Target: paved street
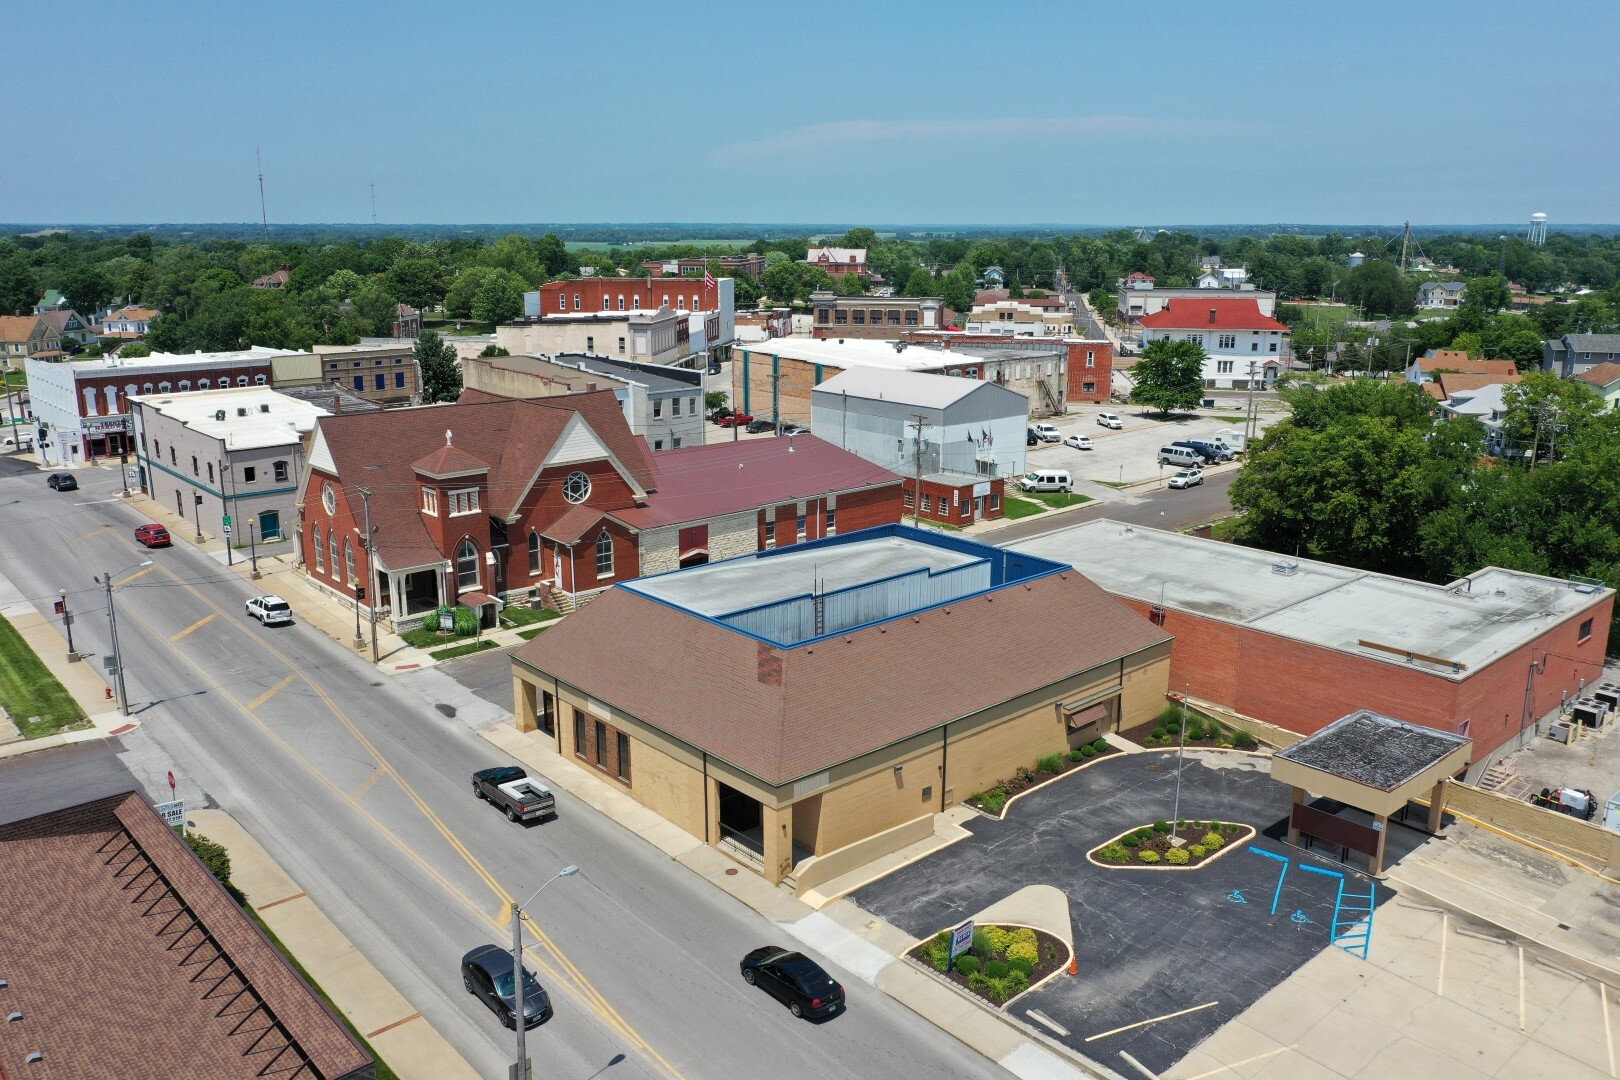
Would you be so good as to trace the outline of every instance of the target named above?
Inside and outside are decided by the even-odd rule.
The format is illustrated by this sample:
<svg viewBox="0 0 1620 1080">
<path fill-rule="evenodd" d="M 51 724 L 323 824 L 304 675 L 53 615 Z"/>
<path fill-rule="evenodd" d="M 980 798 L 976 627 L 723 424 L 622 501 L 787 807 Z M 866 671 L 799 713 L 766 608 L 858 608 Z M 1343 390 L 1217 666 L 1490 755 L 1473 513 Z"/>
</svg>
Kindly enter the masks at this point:
<svg viewBox="0 0 1620 1080">
<path fill-rule="evenodd" d="M 109 646 L 102 589 L 91 576 L 111 570 L 131 703 L 142 729 L 112 745 L 34 754 L 0 771 L 0 813 L 9 819 L 137 783 L 154 799 L 168 798 L 162 774 L 174 767 L 188 801 L 211 800 L 240 820 L 359 947 L 485 1076 L 505 1076 L 510 1036 L 460 988 L 455 961 L 471 945 L 507 938 L 499 915 L 569 862 L 584 870 L 548 888 L 535 909 L 541 938 L 530 959 L 557 1002 L 557 1018 L 529 1037 L 538 1075 L 640 1077 L 1006 1076 L 897 1003 L 833 967 L 851 989 L 851 1011 L 827 1024 L 803 1024 L 739 980 L 735 961 L 745 949 L 783 938 L 773 925 L 566 794 L 559 794 L 559 818 L 536 828 L 513 825 L 470 796 L 466 775 L 500 757 L 470 729 L 466 710 L 448 716 L 425 699 L 450 688 L 445 679 L 389 680 L 311 627 L 262 628 L 243 617 L 247 585 L 187 545 L 147 553 L 130 539 L 136 512 L 110 494 L 119 483 L 113 469 L 79 469 L 80 491 L 51 493 L 38 472 L 0 472 L 0 498 L 8 526 L 3 573 L 44 612 L 64 586 L 77 617 L 74 640 L 90 664 L 105 665 Z"/>
</svg>

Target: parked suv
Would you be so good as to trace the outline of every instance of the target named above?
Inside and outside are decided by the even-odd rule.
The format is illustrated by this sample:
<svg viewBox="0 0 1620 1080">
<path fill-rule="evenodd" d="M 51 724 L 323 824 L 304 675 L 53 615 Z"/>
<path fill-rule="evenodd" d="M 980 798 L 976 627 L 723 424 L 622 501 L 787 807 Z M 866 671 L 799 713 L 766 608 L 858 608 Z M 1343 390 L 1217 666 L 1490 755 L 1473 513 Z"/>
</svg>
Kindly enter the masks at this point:
<svg viewBox="0 0 1620 1080">
<path fill-rule="evenodd" d="M 1098 414 L 1096 421 L 1098 424 L 1107 428 L 1119 430 L 1123 428 L 1123 424 L 1116 412 L 1106 411 Z"/>
<path fill-rule="evenodd" d="M 51 473 L 47 480 L 48 487 L 58 491 L 68 491 L 77 490 L 78 486 L 76 479 L 71 473 Z"/>
<path fill-rule="evenodd" d="M 148 548 L 171 546 L 172 542 L 169 532 L 165 527 L 159 524 L 149 523 L 137 527 L 134 531 L 134 539 Z"/>
<path fill-rule="evenodd" d="M 1199 440 L 1181 440 L 1170 445 L 1191 449 L 1200 455 L 1204 464 L 1214 464 L 1230 460 L 1231 456 L 1229 451 L 1216 444 Z"/>
</svg>

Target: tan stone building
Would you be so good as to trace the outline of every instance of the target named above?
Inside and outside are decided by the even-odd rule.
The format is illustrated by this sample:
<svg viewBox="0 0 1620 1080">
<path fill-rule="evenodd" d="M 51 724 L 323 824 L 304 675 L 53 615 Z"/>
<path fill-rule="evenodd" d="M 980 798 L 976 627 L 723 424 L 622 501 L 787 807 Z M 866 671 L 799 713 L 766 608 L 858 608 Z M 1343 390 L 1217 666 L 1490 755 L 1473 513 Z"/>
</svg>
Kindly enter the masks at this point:
<svg viewBox="0 0 1620 1080">
<path fill-rule="evenodd" d="M 1171 637 L 1063 564 L 924 530 L 892 525 L 752 554 L 617 586 L 514 653 L 515 725 L 597 770 L 672 823 L 749 863 L 773 883 L 789 879 L 802 891 L 932 832 L 932 816 L 1052 754 L 1150 718 L 1162 707 L 1167 687 Z"/>
</svg>

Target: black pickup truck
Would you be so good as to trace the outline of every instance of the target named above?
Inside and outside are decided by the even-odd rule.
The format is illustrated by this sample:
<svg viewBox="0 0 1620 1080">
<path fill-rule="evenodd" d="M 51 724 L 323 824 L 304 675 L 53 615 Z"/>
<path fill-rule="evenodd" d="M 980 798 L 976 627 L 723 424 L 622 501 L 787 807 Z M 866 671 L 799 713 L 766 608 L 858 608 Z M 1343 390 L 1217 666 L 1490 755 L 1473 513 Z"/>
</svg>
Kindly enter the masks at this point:
<svg viewBox="0 0 1620 1080">
<path fill-rule="evenodd" d="M 538 779 L 528 777 L 523 769 L 515 766 L 478 770 L 472 774 L 472 790 L 476 797 L 492 803 L 504 811 L 509 820 L 516 821 L 555 815 L 555 795 Z"/>
</svg>

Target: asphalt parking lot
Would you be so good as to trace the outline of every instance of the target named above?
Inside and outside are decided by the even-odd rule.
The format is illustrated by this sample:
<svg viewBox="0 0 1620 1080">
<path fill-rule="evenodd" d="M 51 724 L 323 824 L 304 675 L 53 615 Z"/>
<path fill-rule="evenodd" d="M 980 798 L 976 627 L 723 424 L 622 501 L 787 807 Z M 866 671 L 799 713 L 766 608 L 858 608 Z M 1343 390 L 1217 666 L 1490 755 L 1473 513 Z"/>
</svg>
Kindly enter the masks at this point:
<svg viewBox="0 0 1620 1080">
<path fill-rule="evenodd" d="M 920 938 L 952 925 L 1029 884 L 1052 884 L 1068 894 L 1080 975 L 1059 977 L 1013 1003 L 1011 1011 L 1086 1056 L 1121 1069 L 1121 1051 L 1161 1073 L 1327 947 L 1337 887 L 1332 878 L 1298 872 L 1300 862 L 1340 871 L 1339 865 L 1261 837 L 1194 871 L 1106 869 L 1087 862 L 1086 852 L 1127 829 L 1171 817 L 1175 790 L 1175 751 L 1150 751 L 1107 759 L 1028 794 L 1013 804 L 1006 821 L 979 819 L 968 826 L 973 836 L 855 892 L 855 903 Z M 1289 790 L 1271 779 L 1263 757 L 1189 750 L 1181 784 L 1181 818 L 1239 821 L 1263 830 L 1286 816 Z M 1250 853 L 1255 847 L 1290 857 L 1276 916 L 1270 914 L 1282 863 Z M 1368 879 L 1351 873 L 1345 891 L 1364 891 Z M 1037 1010 L 1068 1034 L 1029 1016 Z M 1393 894 L 1379 888 L 1380 903 Z"/>
<path fill-rule="evenodd" d="M 1117 412 L 1125 426 L 1120 431 L 1102 427 L 1095 421 L 1103 406 L 1084 406 L 1071 409 L 1067 416 L 1051 421 L 1063 436 L 1082 435 L 1092 439 L 1093 451 L 1074 450 L 1058 442 L 1029 448 L 1029 468 L 1067 468 L 1076 478 L 1111 484 L 1143 482 L 1174 474 L 1176 468 L 1157 466 L 1157 449 L 1169 443 L 1186 439 L 1210 439 L 1219 429 L 1243 429 L 1244 420 L 1242 412 L 1218 412 L 1179 417 L 1163 422 L 1152 415 L 1129 406 L 1109 406 L 1107 410 Z M 1278 418 L 1273 414 L 1262 414 L 1260 431 Z"/>
</svg>

